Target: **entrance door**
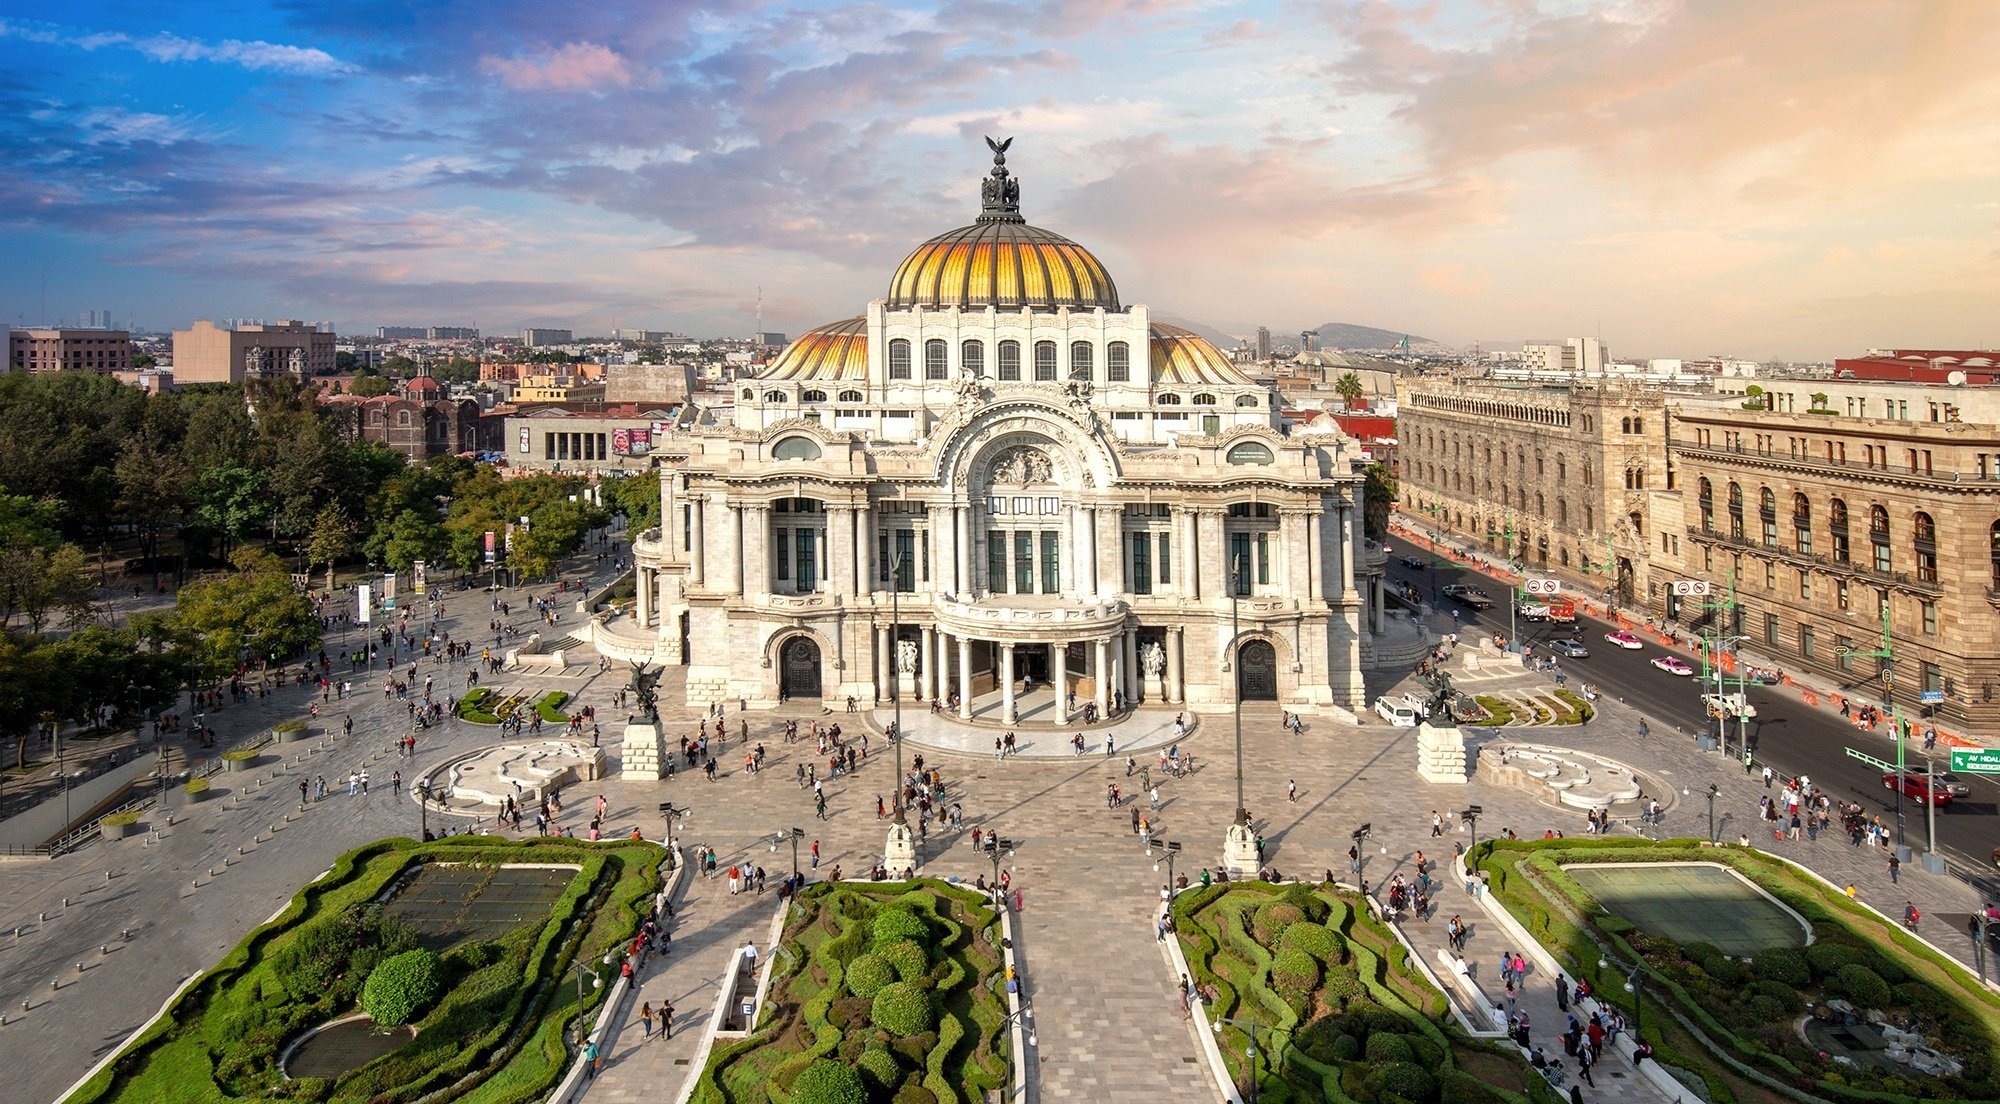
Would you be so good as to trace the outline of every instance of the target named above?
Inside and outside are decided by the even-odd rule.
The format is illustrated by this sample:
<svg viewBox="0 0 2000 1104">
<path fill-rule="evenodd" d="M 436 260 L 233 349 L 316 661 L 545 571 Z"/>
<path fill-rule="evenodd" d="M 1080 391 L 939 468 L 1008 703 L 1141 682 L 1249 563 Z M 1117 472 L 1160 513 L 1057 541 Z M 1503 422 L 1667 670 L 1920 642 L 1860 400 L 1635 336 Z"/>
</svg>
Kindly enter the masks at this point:
<svg viewBox="0 0 2000 1104">
<path fill-rule="evenodd" d="M 821 696 L 821 656 L 819 647 L 810 637 L 796 635 L 782 646 L 780 659 L 781 669 L 781 689 L 787 698 L 816 698 Z"/>
<path fill-rule="evenodd" d="M 1045 685 L 1050 678 L 1049 647 L 1040 645 L 1016 645 L 1014 658 L 1016 678 L 1025 680 L 1032 679 L 1035 685 Z"/>
<path fill-rule="evenodd" d="M 1239 647 L 1237 663 L 1238 700 L 1251 701 L 1277 701 L 1277 667 L 1274 647 L 1269 642 L 1261 640 L 1249 640 Z"/>
</svg>

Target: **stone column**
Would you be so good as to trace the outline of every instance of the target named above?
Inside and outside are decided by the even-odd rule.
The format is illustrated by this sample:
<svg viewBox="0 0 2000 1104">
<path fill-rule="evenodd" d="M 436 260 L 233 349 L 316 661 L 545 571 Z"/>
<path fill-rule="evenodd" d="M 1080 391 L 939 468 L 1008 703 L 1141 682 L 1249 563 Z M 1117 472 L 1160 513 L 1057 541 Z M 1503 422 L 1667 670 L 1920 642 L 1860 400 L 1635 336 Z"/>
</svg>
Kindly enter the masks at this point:
<svg viewBox="0 0 2000 1104">
<path fill-rule="evenodd" d="M 725 502 L 723 507 L 724 533 L 724 556 L 718 589 L 726 594 L 737 595 L 743 593 L 743 523 L 742 510 L 738 507 Z"/>
<path fill-rule="evenodd" d="M 1084 534 L 1082 554 L 1079 558 L 1077 583 L 1080 596 L 1091 597 L 1100 593 L 1098 573 L 1098 532 L 1097 509 L 1085 506 L 1080 512 L 1080 524 Z"/>
<path fill-rule="evenodd" d="M 848 595 L 856 592 L 854 545 L 855 515 L 852 507 L 844 505 L 832 505 L 829 529 L 830 545 L 828 556 L 831 577 L 829 581 L 833 594 Z"/>
<path fill-rule="evenodd" d="M 654 579 L 656 574 L 648 568 L 638 567 L 635 572 L 637 599 L 637 622 L 642 627 L 650 625 L 653 611 Z"/>
<path fill-rule="evenodd" d="M 1182 579 L 1181 590 L 1189 598 L 1198 599 L 1202 596 L 1201 574 L 1202 550 L 1198 533 L 1199 517 L 1196 511 L 1184 508 L 1179 514 L 1178 535 L 1180 539 L 1178 578 Z"/>
<path fill-rule="evenodd" d="M 854 593 L 865 598 L 875 590 L 876 573 L 873 562 L 875 549 L 875 538 L 873 512 L 870 507 L 862 505 L 855 512 L 856 541 L 855 546 L 857 570 Z"/>
<path fill-rule="evenodd" d="M 1123 659 L 1123 684 L 1128 704 L 1136 704 L 1143 696 L 1143 675 L 1137 660 L 1137 636 L 1136 629 L 1131 629 L 1124 634 Z"/>
<path fill-rule="evenodd" d="M 1372 632 L 1379 635 L 1384 631 L 1384 622 L 1386 607 L 1386 583 L 1384 578 L 1377 576 L 1372 578 L 1371 585 L 1372 600 L 1371 607 Z"/>
<path fill-rule="evenodd" d="M 940 696 L 935 659 L 939 651 L 936 645 L 936 630 L 931 626 L 921 626 L 920 631 L 918 684 L 918 692 L 920 701 L 928 701 Z"/>
<path fill-rule="evenodd" d="M 774 543 L 771 537 L 770 521 L 772 510 L 769 504 L 754 504 L 743 510 L 742 544 L 744 592 L 755 599 L 771 593 L 772 561 L 771 553 Z"/>
<path fill-rule="evenodd" d="M 1095 594 L 1101 597 L 1121 590 L 1123 573 L 1120 564 L 1123 551 L 1121 542 L 1122 532 L 1122 507 L 1105 506 L 1096 510 L 1092 565 L 1096 575 Z"/>
<path fill-rule="evenodd" d="M 705 552 L 706 528 L 703 524 L 704 506 L 703 497 L 691 494 L 687 502 L 690 509 L 690 531 L 688 536 L 691 582 L 697 586 L 705 586 L 707 582 L 705 571 Z"/>
<path fill-rule="evenodd" d="M 1003 643 L 1001 650 L 1002 723 L 1009 725 L 1017 724 L 1018 718 L 1014 682 L 1014 646 L 1010 643 Z"/>
<path fill-rule="evenodd" d="M 952 635 L 939 628 L 935 633 L 935 697 L 941 701 L 949 697 L 951 685 L 950 641 Z"/>
<path fill-rule="evenodd" d="M 1323 539 L 1321 534 L 1322 510 L 1317 507 L 1305 512 L 1305 523 L 1302 527 L 1304 544 L 1303 551 L 1306 561 L 1307 599 L 1315 605 L 1321 601 L 1323 592 L 1322 575 L 1324 568 L 1323 558 L 1321 554 Z"/>
<path fill-rule="evenodd" d="M 1198 511 L 1195 523 L 1197 535 L 1194 553 L 1199 563 L 1199 593 L 1226 599 L 1229 595 L 1227 580 L 1229 550 L 1227 544 L 1223 512 L 1214 510 Z"/>
<path fill-rule="evenodd" d="M 1340 540 L 1341 596 L 1344 600 L 1353 594 L 1355 586 L 1354 564 L 1355 538 L 1351 507 L 1343 500 L 1339 507 L 1339 530 Z"/>
<path fill-rule="evenodd" d="M 1052 660 L 1052 683 L 1056 698 L 1056 714 L 1059 724 L 1068 724 L 1070 717 L 1067 701 L 1067 670 L 1066 643 L 1059 641 L 1050 645 Z"/>
<path fill-rule="evenodd" d="M 886 627 L 881 627 L 876 630 L 876 697 L 878 701 L 888 701 L 894 675 L 892 668 L 890 629 Z"/>
<path fill-rule="evenodd" d="M 971 720 L 973 716 L 972 705 L 972 697 L 971 640 L 962 636 L 957 638 L 958 664 L 958 677 L 960 698 L 959 715 L 963 720 Z"/>
<path fill-rule="evenodd" d="M 1168 631 L 1166 641 L 1167 656 L 1166 689 L 1168 699 L 1175 704 L 1184 702 L 1182 676 L 1183 654 L 1183 628 L 1176 626 Z"/>
<path fill-rule="evenodd" d="M 952 510 L 955 539 L 954 547 L 958 594 L 964 600 L 971 600 L 976 591 L 971 564 L 971 511 L 969 507 L 961 506 Z M 969 700 L 969 694 L 961 695 Z"/>
<path fill-rule="evenodd" d="M 1105 639 L 1094 641 L 1094 662 L 1093 671 L 1095 692 L 1094 699 L 1100 719 L 1108 717 L 1110 708 L 1109 690 L 1110 682 L 1109 641 Z"/>
</svg>

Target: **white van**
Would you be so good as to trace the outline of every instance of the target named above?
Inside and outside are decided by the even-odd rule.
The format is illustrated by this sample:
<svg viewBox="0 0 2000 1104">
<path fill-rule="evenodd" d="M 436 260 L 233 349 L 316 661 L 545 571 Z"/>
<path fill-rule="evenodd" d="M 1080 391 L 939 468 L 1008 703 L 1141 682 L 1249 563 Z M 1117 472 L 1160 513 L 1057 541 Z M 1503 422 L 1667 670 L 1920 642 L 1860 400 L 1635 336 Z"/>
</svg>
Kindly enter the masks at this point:
<svg viewBox="0 0 2000 1104">
<path fill-rule="evenodd" d="M 1406 701 L 1383 697 L 1377 699 L 1376 712 L 1394 727 L 1414 727 L 1418 725 L 1420 716 L 1417 710 Z"/>
</svg>

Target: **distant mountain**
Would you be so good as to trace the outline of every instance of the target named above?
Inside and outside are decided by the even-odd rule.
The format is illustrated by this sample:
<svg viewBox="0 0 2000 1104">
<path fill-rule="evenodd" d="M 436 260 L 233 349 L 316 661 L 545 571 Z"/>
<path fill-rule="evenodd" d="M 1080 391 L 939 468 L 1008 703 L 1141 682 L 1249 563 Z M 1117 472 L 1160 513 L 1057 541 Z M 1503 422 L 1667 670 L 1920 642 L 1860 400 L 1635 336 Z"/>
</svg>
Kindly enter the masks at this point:
<svg viewBox="0 0 2000 1104">
<path fill-rule="evenodd" d="M 1187 319 L 1155 311 L 1153 317 L 1157 320 L 1189 330 L 1213 343 L 1226 352 L 1234 349 L 1239 343 L 1239 339 L 1220 329 Z"/>
<path fill-rule="evenodd" d="M 1384 350 L 1393 348 L 1400 344 L 1405 335 L 1401 332 L 1345 323 L 1327 323 L 1317 326 L 1321 347 L 1329 349 L 1349 349 Z M 1411 346 L 1435 344 L 1428 338 L 1412 334 L 1407 336 Z"/>
</svg>

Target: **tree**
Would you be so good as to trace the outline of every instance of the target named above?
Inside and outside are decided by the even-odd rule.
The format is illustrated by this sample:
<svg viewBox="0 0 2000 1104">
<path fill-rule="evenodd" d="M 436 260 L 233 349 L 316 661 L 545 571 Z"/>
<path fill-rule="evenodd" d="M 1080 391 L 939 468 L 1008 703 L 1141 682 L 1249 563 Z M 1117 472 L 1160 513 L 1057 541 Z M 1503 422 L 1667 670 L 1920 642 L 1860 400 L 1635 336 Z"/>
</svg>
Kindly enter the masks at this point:
<svg viewBox="0 0 2000 1104">
<path fill-rule="evenodd" d="M 50 668 L 43 641 L 12 633 L 0 634 L 0 729 L 15 740 L 17 770 L 27 767 L 27 747 L 38 719 L 50 709 L 50 695 L 58 683 Z"/>
<path fill-rule="evenodd" d="M 360 366 L 360 359 L 356 353 L 345 351 L 336 351 L 335 358 L 335 367 L 338 374 L 353 374 Z"/>
<path fill-rule="evenodd" d="M 275 556 L 259 549 L 243 549 L 231 559 L 237 573 L 183 588 L 178 599 L 179 626 L 196 640 L 195 661 L 201 671 L 217 679 L 233 673 L 241 663 L 255 659 L 280 660 L 318 645 L 323 627 L 309 600 L 293 586 L 284 564 Z"/>
<path fill-rule="evenodd" d="M 223 556 L 228 556 L 234 542 L 252 526 L 270 519 L 272 510 L 267 490 L 267 478 L 263 471 L 237 466 L 204 470 L 194 482 L 195 514 L 202 524 L 221 541 Z"/>
<path fill-rule="evenodd" d="M 1372 539 L 1381 540 L 1386 536 L 1390 511 L 1399 494 L 1397 480 L 1385 464 L 1378 462 L 1368 465 L 1364 470 L 1364 534 Z"/>
<path fill-rule="evenodd" d="M 1335 389 L 1348 409 L 1354 409 L 1359 403 L 1365 391 L 1364 383 L 1356 372 L 1350 371 L 1345 373 L 1337 380 Z"/>
<path fill-rule="evenodd" d="M 355 526 L 338 506 L 330 503 L 319 510 L 307 539 L 306 552 L 309 564 L 316 565 L 324 562 L 327 568 L 327 589 L 330 594 L 334 588 L 334 567 L 337 560 L 353 551 L 355 540 Z"/>
<path fill-rule="evenodd" d="M 147 370 L 155 367 L 157 363 L 156 358 L 149 354 L 134 350 L 131 355 L 129 364 L 132 370 Z"/>
<path fill-rule="evenodd" d="M 626 516 L 630 530 L 637 531 L 653 528 L 661 525 L 660 475 L 656 469 L 639 476 L 610 481 L 603 484 L 608 490 L 613 512 Z"/>
<path fill-rule="evenodd" d="M 398 354 L 385 359 L 381 366 L 386 374 L 398 377 L 407 377 L 413 374 L 417 363 L 407 355 Z"/>
<path fill-rule="evenodd" d="M 23 615 L 31 632 L 39 635 L 58 612 L 72 626 L 87 623 L 95 614 L 90 600 L 94 587 L 85 554 L 74 545 L 63 544 L 52 550 L 37 546 L 13 547 L 0 552 L 0 602 L 9 621 L 17 611 Z"/>
<path fill-rule="evenodd" d="M 163 529 L 177 519 L 184 504 L 188 481 L 188 471 L 181 458 L 148 434 L 141 434 L 128 441 L 114 470 L 118 485 L 118 511 L 139 536 L 142 556 L 151 564 L 156 587 L 160 571 L 160 542 Z"/>
<path fill-rule="evenodd" d="M 388 394 L 392 387 L 386 378 L 376 376 L 357 376 L 350 386 L 350 394 L 362 397 L 374 397 Z"/>
<path fill-rule="evenodd" d="M 383 561 L 396 571 L 407 571 L 415 561 L 441 562 L 449 548 L 449 537 L 434 515 L 415 509 L 404 511 L 393 520 L 384 535 L 380 554 Z"/>
</svg>

